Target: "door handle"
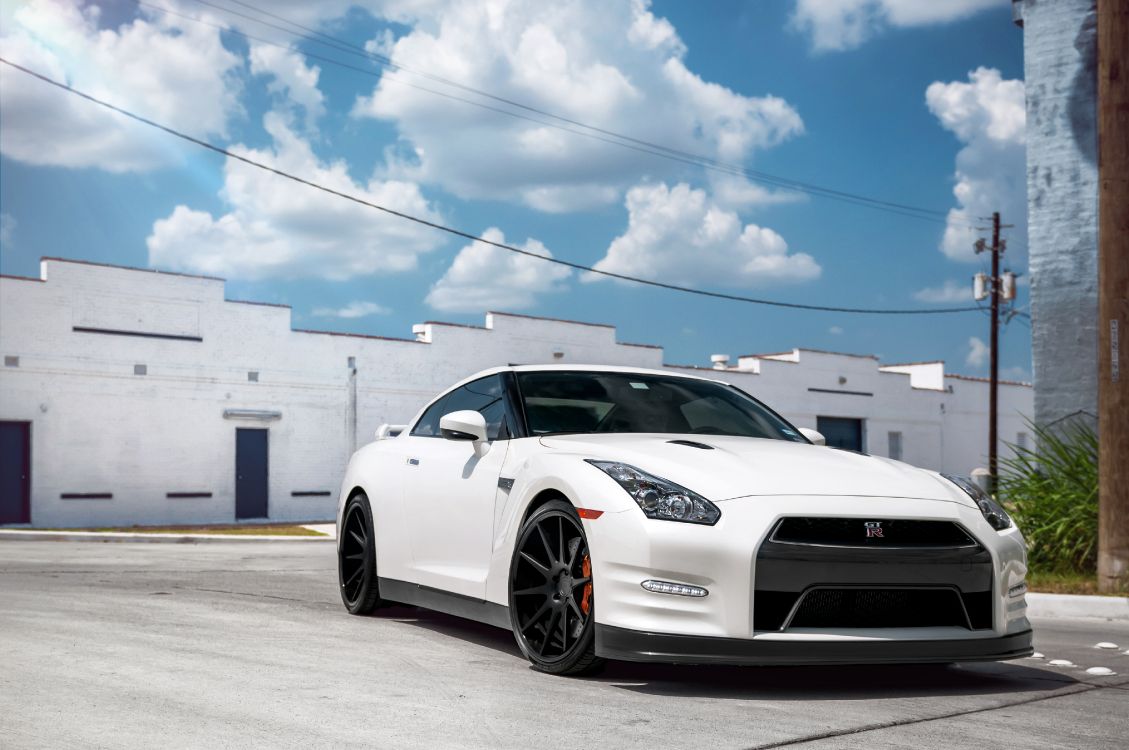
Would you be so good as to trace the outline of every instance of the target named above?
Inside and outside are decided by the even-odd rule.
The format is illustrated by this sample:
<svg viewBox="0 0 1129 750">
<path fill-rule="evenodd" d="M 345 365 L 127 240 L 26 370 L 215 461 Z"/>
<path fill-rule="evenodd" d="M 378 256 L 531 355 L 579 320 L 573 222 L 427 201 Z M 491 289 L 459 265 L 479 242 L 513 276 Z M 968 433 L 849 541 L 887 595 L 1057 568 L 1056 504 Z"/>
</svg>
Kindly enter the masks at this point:
<svg viewBox="0 0 1129 750">
<path fill-rule="evenodd" d="M 419 464 L 419 459 L 417 458 L 413 458 L 409 457 L 407 460 L 407 464 L 413 466 L 418 466 Z"/>
</svg>

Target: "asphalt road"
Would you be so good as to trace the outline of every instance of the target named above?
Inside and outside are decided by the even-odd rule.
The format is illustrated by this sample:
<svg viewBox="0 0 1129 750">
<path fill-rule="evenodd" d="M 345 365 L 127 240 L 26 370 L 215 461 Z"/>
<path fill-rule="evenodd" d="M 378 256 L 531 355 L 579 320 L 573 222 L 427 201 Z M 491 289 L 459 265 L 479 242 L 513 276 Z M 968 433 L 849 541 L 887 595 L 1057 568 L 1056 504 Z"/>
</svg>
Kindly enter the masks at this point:
<svg viewBox="0 0 1129 750">
<path fill-rule="evenodd" d="M 567 679 L 533 673 L 520 656 L 510 633 L 420 610 L 393 608 L 367 618 L 347 616 L 337 597 L 333 543 L 112 544 L 0 541 L 0 747 L 288 747 L 357 746 L 408 748 L 750 748 L 796 746 L 807 748 L 1126 748 L 1129 730 L 1129 624 L 1093 620 L 1036 621 L 1036 647 L 1046 659 L 949 667 L 724 668 L 613 664 L 597 678 Z M 1093 678 L 1081 668 L 1106 665 L 1120 674 Z M 1069 659 L 1079 667 L 1050 668 L 1051 659 Z M 1118 651 L 1094 649 L 1099 640 L 1118 643 Z"/>
</svg>

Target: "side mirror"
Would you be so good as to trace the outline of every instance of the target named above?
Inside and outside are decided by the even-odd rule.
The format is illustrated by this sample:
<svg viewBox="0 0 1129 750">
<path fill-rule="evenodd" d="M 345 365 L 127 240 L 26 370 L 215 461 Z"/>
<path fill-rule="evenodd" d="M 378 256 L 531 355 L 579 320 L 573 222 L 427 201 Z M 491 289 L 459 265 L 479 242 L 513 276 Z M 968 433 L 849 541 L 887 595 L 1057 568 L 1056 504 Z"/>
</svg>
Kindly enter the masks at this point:
<svg viewBox="0 0 1129 750">
<path fill-rule="evenodd" d="M 816 430 L 808 428 L 798 428 L 802 435 L 815 445 L 826 446 L 826 437 Z"/>
<path fill-rule="evenodd" d="M 451 440 L 457 440 L 483 442 L 487 440 L 487 426 L 484 418 L 479 412 L 471 410 L 460 410 L 443 415 L 440 420 L 440 430 L 442 437 Z"/>
</svg>

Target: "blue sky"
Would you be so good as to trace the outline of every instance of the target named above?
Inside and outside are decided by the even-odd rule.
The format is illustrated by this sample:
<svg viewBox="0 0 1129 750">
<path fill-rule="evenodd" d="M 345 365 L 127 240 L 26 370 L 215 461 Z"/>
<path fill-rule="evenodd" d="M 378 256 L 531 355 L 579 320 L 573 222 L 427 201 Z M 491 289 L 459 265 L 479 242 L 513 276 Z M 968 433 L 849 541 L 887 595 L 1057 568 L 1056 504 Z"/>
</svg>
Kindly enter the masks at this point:
<svg viewBox="0 0 1129 750">
<path fill-rule="evenodd" d="M 1009 266 L 1024 271 L 1022 39 L 1003 0 L 788 2 L 563 2 L 552 7 L 518 0 L 482 6 L 426 0 L 270 4 L 272 12 L 391 58 L 413 72 L 388 81 L 371 59 L 317 45 L 189 0 L 153 2 L 213 26 L 124 2 L 101 7 L 40 0 L 3 9 L 2 55 L 143 114 L 374 200 L 570 261 L 720 291 L 814 304 L 887 307 L 964 306 L 970 275 L 980 270 L 965 223 L 998 207 L 1010 224 Z M 277 179 L 226 166 L 224 159 L 136 129 L 4 66 L 0 115 L 0 273 L 36 276 L 41 255 L 225 276 L 228 297 L 291 304 L 295 326 L 408 337 L 413 323 L 436 319 L 480 325 L 486 308 L 615 324 L 621 340 L 663 345 L 670 363 L 708 364 L 709 354 L 775 351 L 800 346 L 879 355 L 888 362 L 943 358 L 952 371 L 984 375 L 987 363 L 972 338 L 987 341 L 987 317 L 978 313 L 932 316 L 865 316 L 791 311 L 701 298 L 614 282 L 585 280 L 534 259 L 524 260 L 335 203 Z M 936 223 L 762 187 L 477 108 L 403 85 L 402 81 L 486 101 L 417 75 L 422 71 L 595 125 L 790 179 L 954 213 Z M 1002 366 L 1009 377 L 1030 377 L 1030 343 L 1024 320 L 1004 329 Z M 368 75 L 248 40 L 237 31 L 370 70 Z M 215 0 L 250 16 L 253 9 Z"/>
</svg>

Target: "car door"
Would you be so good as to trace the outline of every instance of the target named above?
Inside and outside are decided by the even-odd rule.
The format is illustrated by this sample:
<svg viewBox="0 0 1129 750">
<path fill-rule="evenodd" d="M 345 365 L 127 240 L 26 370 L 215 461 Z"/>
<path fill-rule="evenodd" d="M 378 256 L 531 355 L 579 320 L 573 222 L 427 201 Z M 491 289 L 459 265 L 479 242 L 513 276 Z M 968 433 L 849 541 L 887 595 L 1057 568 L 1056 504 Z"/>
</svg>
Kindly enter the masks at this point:
<svg viewBox="0 0 1129 750">
<path fill-rule="evenodd" d="M 486 576 L 490 562 L 495 504 L 500 473 L 508 450 L 511 431 L 503 382 L 500 375 L 490 375 L 455 389 L 426 410 L 405 440 L 405 465 L 402 506 L 410 534 L 412 579 L 416 583 L 480 599 L 485 598 Z M 485 443 L 445 439 L 440 435 L 439 422 L 441 415 L 460 410 L 479 411 L 486 419 L 488 439 Z"/>
</svg>

